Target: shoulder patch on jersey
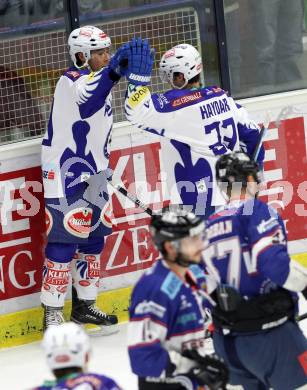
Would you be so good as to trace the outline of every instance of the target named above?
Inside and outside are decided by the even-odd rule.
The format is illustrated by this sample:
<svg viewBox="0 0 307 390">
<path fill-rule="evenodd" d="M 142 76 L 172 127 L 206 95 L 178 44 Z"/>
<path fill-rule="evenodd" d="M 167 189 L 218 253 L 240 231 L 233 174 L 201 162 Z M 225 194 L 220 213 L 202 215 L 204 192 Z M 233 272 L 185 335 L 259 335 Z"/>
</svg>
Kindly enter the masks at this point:
<svg viewBox="0 0 307 390">
<path fill-rule="evenodd" d="M 81 73 L 77 71 L 68 71 L 67 70 L 66 75 L 73 79 L 76 79 L 80 77 L 81 75 Z"/>
<path fill-rule="evenodd" d="M 134 108 L 141 103 L 145 99 L 150 97 L 150 93 L 149 89 L 145 86 L 141 86 L 143 87 L 137 87 L 135 90 L 128 99 L 128 103 L 131 108 Z"/>
<path fill-rule="evenodd" d="M 183 283 L 173 272 L 170 272 L 165 279 L 161 287 L 161 291 L 165 293 L 169 298 L 173 300 L 176 296 L 180 290 Z"/>
</svg>

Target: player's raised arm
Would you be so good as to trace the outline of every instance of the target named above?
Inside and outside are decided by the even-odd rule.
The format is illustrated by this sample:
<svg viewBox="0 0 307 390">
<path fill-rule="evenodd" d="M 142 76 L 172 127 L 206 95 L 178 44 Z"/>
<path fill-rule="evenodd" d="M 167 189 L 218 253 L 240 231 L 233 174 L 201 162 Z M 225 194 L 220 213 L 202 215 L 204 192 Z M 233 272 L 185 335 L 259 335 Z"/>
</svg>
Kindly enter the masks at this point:
<svg viewBox="0 0 307 390">
<path fill-rule="evenodd" d="M 111 41 L 109 36 L 97 28 L 92 28 L 91 33 L 85 28 L 80 28 L 73 31 L 70 35 L 68 40 L 69 52 L 74 65 L 75 69 L 65 74 L 67 78 L 75 82 L 71 83 L 71 87 L 75 89 L 75 95 L 76 102 L 79 108 L 81 118 L 85 119 L 91 116 L 102 108 L 113 86 L 118 82 L 125 71 L 124 66 L 120 65 L 126 56 L 126 48 L 123 44 L 111 57 Z M 91 73 L 83 71 L 89 68 Z"/>
</svg>

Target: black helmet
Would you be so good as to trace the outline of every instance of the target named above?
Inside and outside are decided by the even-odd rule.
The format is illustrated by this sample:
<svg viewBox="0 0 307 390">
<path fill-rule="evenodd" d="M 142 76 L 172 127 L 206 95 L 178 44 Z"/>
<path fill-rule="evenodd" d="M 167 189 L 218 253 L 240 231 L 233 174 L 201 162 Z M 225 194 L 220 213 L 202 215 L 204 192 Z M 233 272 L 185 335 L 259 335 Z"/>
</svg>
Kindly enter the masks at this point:
<svg viewBox="0 0 307 390">
<path fill-rule="evenodd" d="M 216 163 L 216 178 L 218 182 L 229 182 L 227 183 L 240 182 L 246 185 L 247 181 L 247 176 L 252 175 L 257 183 L 259 183 L 258 175 L 259 169 L 257 162 L 251 160 L 247 154 L 243 152 L 232 152 L 234 153 L 226 154 L 221 156 Z"/>
<path fill-rule="evenodd" d="M 153 239 L 158 249 L 163 251 L 163 243 L 166 241 L 171 241 L 180 239 L 189 236 L 194 236 L 199 234 L 204 231 L 205 226 L 203 220 L 190 211 L 188 211 L 181 207 L 176 205 L 172 205 L 164 208 L 158 213 L 153 215 L 150 224 L 150 229 Z"/>
</svg>

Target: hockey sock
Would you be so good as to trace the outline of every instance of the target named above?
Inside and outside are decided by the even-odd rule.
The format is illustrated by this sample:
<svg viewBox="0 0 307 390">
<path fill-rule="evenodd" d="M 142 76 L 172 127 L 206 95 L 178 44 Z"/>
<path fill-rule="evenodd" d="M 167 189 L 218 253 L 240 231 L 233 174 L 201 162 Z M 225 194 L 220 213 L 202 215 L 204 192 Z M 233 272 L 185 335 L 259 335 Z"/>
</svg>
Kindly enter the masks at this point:
<svg viewBox="0 0 307 390">
<path fill-rule="evenodd" d="M 72 271 L 73 285 L 77 292 L 78 299 L 90 301 L 95 301 L 98 293 L 100 272 L 100 254 L 91 254 L 77 253 L 72 263 Z"/>
<path fill-rule="evenodd" d="M 58 307 L 63 307 L 67 290 L 70 280 L 70 263 L 63 263 L 52 261 L 46 258 L 43 269 L 43 277 L 41 293 L 41 301 L 45 306 Z"/>
</svg>

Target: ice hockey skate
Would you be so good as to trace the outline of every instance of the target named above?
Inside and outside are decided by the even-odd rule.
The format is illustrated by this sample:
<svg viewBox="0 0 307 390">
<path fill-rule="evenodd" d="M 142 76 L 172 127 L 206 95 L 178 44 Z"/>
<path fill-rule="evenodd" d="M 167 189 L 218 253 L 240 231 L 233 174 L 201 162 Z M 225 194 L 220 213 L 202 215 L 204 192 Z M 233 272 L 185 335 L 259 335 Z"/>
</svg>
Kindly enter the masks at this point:
<svg viewBox="0 0 307 390">
<path fill-rule="evenodd" d="M 59 325 L 65 322 L 65 320 L 63 314 L 63 308 L 59 307 L 52 307 L 43 305 L 44 311 L 43 327 L 43 331 L 45 331 L 48 327 L 53 326 Z"/>
<path fill-rule="evenodd" d="M 98 336 L 109 335 L 115 333 L 119 331 L 118 323 L 118 319 L 116 315 L 110 315 L 105 313 L 101 310 L 95 305 L 95 301 L 91 301 L 83 300 L 78 299 L 76 290 L 73 286 L 72 291 L 72 309 L 71 316 L 70 320 L 81 325 L 86 326 L 86 330 L 90 336 Z M 85 325 L 97 325 L 94 327 L 89 327 Z"/>
</svg>

